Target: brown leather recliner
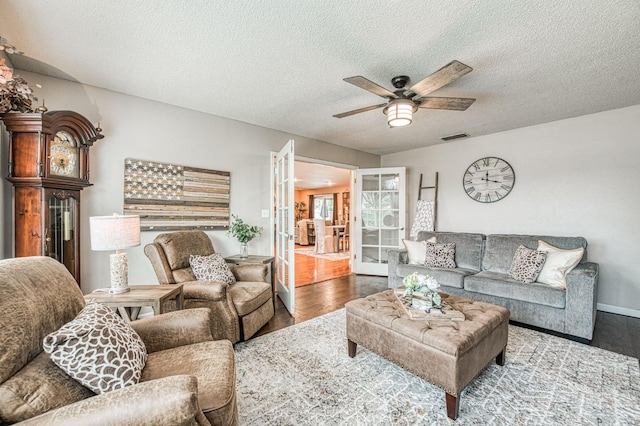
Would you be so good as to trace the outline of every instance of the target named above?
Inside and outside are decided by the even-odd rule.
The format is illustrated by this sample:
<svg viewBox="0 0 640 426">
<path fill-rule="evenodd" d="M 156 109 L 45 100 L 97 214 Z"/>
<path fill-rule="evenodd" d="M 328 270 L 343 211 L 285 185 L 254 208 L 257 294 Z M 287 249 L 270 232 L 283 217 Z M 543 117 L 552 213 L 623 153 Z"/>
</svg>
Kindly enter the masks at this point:
<svg viewBox="0 0 640 426">
<path fill-rule="evenodd" d="M 0 424 L 51 425 L 117 425 L 124 424 L 147 425 L 238 425 L 238 415 L 236 399 L 234 352 L 231 343 L 226 340 L 214 341 L 211 336 L 208 309 L 178 311 L 143 319 L 130 323 L 144 341 L 148 355 L 139 384 L 97 395 L 73 379 L 53 363 L 43 348 L 43 338 L 75 318 L 86 303 L 75 280 L 62 264 L 49 257 L 26 257 L 0 260 Z"/>
<path fill-rule="evenodd" d="M 197 281 L 189 264 L 189 255 L 198 255 L 207 256 L 215 253 L 213 245 L 207 234 L 199 230 L 159 234 L 153 242 L 146 245 L 144 251 L 152 264 L 160 284 L 183 284 L 184 308 L 206 307 L 211 309 L 211 331 L 214 339 L 228 339 L 233 343 L 250 338 L 274 316 L 273 294 L 271 285 L 266 282 L 267 266 L 263 264 L 252 264 L 238 265 L 230 267 L 237 281 L 234 285 L 212 281 Z"/>
</svg>

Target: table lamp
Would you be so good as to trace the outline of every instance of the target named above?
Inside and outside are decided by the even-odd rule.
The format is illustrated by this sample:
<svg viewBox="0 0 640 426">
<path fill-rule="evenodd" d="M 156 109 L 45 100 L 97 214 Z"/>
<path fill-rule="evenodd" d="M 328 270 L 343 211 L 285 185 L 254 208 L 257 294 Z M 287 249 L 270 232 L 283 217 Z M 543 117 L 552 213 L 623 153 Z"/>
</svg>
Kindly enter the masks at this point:
<svg viewBox="0 0 640 426">
<path fill-rule="evenodd" d="M 130 290 L 128 284 L 128 275 L 127 254 L 121 252 L 122 249 L 140 245 L 140 217 L 131 215 L 119 215 L 115 213 L 111 216 L 102 216 L 90 217 L 91 249 L 97 251 L 106 251 L 115 250 L 116 252 L 110 255 L 110 289 L 107 291 L 111 294 L 117 294 L 126 292 Z"/>
</svg>

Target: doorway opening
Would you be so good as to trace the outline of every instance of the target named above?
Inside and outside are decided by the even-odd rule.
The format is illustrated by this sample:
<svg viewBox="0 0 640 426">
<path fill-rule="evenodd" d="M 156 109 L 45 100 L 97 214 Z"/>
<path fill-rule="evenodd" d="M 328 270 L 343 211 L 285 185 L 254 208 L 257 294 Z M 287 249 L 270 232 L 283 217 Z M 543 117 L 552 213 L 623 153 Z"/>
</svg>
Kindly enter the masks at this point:
<svg viewBox="0 0 640 426">
<path fill-rule="evenodd" d="M 346 165 L 323 162 L 312 159 L 296 157 L 294 165 L 295 249 L 295 277 L 296 287 L 303 286 L 352 274 L 351 261 L 351 252 L 349 242 L 349 224 L 351 216 L 352 171 L 355 167 Z M 322 219 L 325 228 L 322 235 L 318 233 L 315 220 Z"/>
</svg>

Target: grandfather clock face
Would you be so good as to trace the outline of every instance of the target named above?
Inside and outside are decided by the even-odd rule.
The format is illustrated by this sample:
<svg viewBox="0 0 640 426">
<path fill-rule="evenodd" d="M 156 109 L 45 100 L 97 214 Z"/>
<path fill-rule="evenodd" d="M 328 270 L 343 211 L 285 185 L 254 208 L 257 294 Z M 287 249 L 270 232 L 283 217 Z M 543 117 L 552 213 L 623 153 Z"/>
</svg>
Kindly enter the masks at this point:
<svg viewBox="0 0 640 426">
<path fill-rule="evenodd" d="M 57 176 L 79 178 L 79 168 L 78 147 L 73 137 L 64 131 L 59 131 L 54 137 L 50 144 L 49 161 L 49 176 Z"/>
</svg>

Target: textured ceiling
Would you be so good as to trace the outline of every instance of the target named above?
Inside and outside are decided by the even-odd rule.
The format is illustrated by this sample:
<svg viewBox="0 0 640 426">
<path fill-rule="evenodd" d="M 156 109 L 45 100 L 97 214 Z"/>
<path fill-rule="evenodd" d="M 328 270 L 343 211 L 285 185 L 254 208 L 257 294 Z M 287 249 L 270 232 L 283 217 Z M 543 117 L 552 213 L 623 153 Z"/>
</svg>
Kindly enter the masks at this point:
<svg viewBox="0 0 640 426">
<path fill-rule="evenodd" d="M 1 0 L 0 5 L 0 34 L 26 54 L 11 59 L 16 68 L 56 76 L 103 88 L 271 128 L 377 154 L 391 153 L 441 143 L 440 137 L 462 132 L 476 136 L 640 103 L 640 3 L 636 0 L 555 0 L 527 1 L 492 0 L 476 1 L 388 0 L 260 1 L 195 1 Z M 409 75 L 415 83 L 455 59 L 475 70 L 432 95 L 478 98 L 466 112 L 419 109 L 410 127 L 389 129 L 381 109 L 341 119 L 333 118 L 334 114 L 384 102 L 381 98 L 341 80 L 359 74 L 391 90 L 390 78 L 400 74 Z"/>
</svg>

